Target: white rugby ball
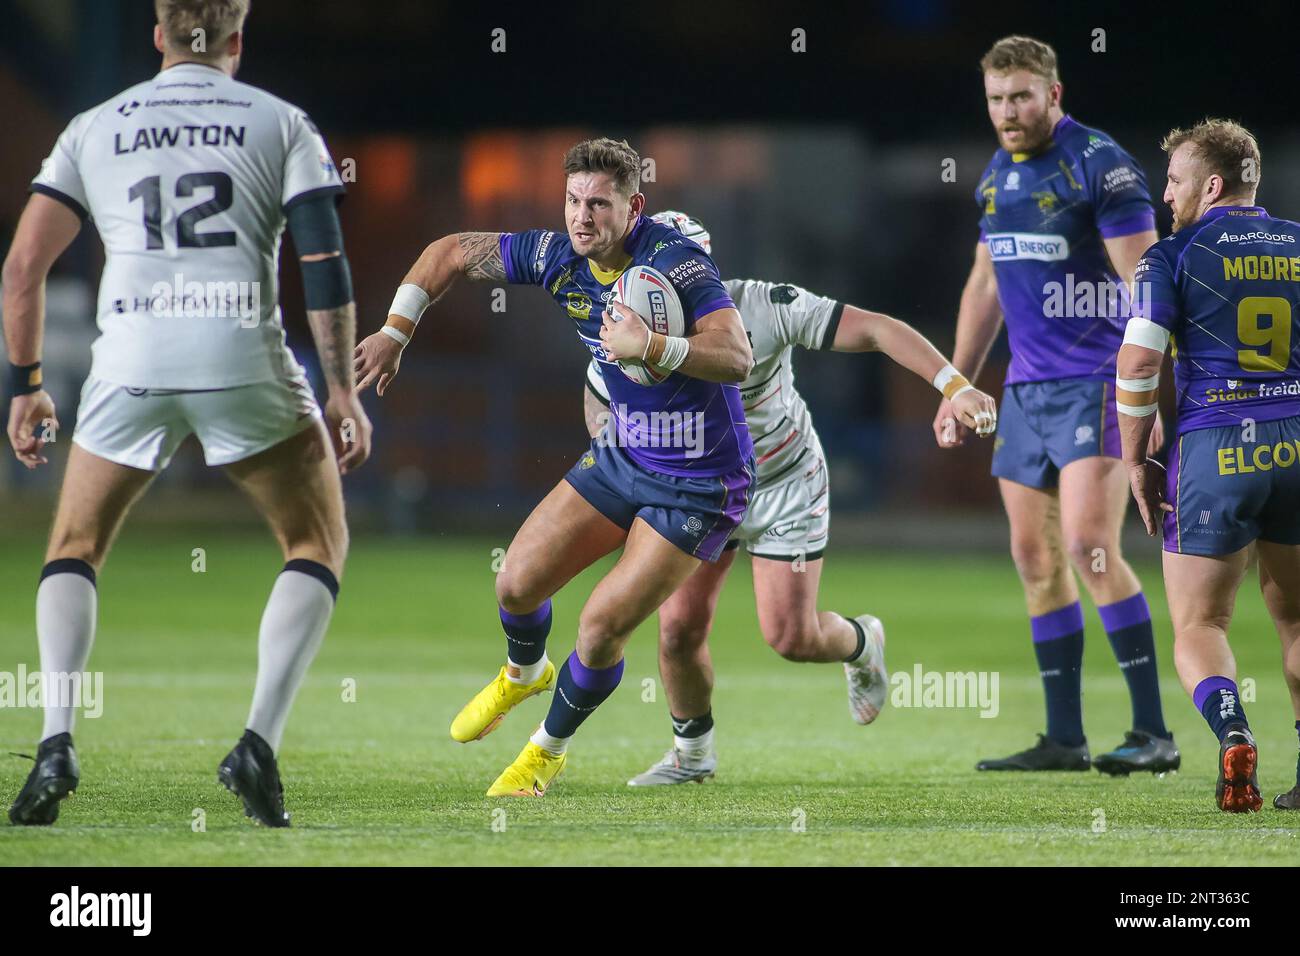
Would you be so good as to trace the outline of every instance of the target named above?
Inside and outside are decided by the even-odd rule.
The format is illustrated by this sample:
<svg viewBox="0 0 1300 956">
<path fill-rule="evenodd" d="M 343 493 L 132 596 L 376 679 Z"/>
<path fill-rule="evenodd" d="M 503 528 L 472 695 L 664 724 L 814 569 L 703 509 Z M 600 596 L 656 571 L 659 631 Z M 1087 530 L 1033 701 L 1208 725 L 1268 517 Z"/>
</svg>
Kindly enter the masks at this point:
<svg viewBox="0 0 1300 956">
<path fill-rule="evenodd" d="M 682 336 L 685 331 L 684 313 L 678 295 L 667 278 L 653 267 L 636 265 L 627 269 L 616 282 L 614 301 L 623 304 L 641 316 L 651 330 L 668 336 Z M 668 370 L 635 361 L 618 361 L 618 366 L 627 378 L 640 385 L 647 386 L 661 383 L 672 373 Z M 622 321 L 619 313 L 611 308 L 615 321 Z"/>
</svg>

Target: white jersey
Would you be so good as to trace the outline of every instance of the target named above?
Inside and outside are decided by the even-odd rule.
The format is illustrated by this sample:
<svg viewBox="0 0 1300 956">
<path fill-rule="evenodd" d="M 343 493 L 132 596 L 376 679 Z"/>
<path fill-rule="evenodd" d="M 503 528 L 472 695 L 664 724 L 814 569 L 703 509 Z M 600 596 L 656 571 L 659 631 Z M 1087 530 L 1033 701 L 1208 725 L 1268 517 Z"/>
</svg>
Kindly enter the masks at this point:
<svg viewBox="0 0 1300 956">
<path fill-rule="evenodd" d="M 136 388 L 214 389 L 292 378 L 301 371 L 285 344 L 278 303 L 278 257 L 288 206 L 323 192 L 342 193 L 343 185 L 322 138 L 304 111 L 211 67 L 184 62 L 76 117 L 60 137 L 30 188 L 59 200 L 95 224 L 104 243 L 106 260 L 99 290 L 97 320 L 101 334 L 93 346 L 92 377 Z"/>
<path fill-rule="evenodd" d="M 798 464 L 822 459 L 823 453 L 806 404 L 795 388 L 791 355 L 794 345 L 816 350 L 831 348 L 843 309 L 842 304 L 792 285 L 754 280 L 727 279 L 723 282 L 740 314 L 751 343 L 755 364 L 752 373 L 740 386 L 746 419 L 755 449 L 756 489 L 766 489 L 804 474 Z M 587 376 L 591 386 L 609 402 L 600 379 L 601 370 L 592 362 Z"/>
</svg>

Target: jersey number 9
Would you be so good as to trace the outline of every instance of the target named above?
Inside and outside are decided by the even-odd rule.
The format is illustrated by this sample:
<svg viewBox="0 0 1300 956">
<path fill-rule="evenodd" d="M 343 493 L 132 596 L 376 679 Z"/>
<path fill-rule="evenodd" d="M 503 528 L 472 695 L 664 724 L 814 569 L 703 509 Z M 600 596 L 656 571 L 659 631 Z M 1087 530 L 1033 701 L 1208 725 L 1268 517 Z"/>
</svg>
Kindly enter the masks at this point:
<svg viewBox="0 0 1300 956">
<path fill-rule="evenodd" d="M 1292 305 L 1287 299 L 1273 296 L 1252 296 L 1241 299 L 1238 306 L 1238 336 L 1241 343 L 1255 348 L 1238 350 L 1239 366 L 1246 372 L 1264 373 L 1284 371 L 1290 363 L 1292 320 Z M 1262 316 L 1271 316 L 1270 326 L 1262 327 L 1260 321 Z M 1267 351 L 1262 352 L 1255 349 L 1267 345 Z"/>
</svg>

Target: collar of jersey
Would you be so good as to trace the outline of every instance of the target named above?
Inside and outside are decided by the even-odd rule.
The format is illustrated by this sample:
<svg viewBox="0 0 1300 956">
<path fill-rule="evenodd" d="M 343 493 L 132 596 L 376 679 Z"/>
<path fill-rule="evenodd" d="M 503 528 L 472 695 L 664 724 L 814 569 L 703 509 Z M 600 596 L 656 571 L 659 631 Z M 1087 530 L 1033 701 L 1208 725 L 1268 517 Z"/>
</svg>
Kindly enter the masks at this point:
<svg viewBox="0 0 1300 956">
<path fill-rule="evenodd" d="M 614 270 L 607 270 L 598 265 L 595 261 L 589 258 L 587 260 L 592 275 L 603 285 L 608 285 L 616 281 L 632 262 L 633 256 L 625 251 L 634 244 L 646 220 L 646 216 L 641 215 L 624 241 L 625 258 Z"/>
<path fill-rule="evenodd" d="M 182 61 L 164 70 L 160 70 L 158 74 L 160 77 L 173 72 L 179 69 L 194 67 L 214 71 L 224 76 L 229 75 L 223 70 L 214 66 L 193 61 Z"/>
<path fill-rule="evenodd" d="M 1200 223 L 1206 223 L 1227 215 L 1234 215 L 1254 217 L 1263 217 L 1268 215 L 1263 207 L 1255 206 L 1216 206 L 1206 211 L 1201 218 Z"/>
<path fill-rule="evenodd" d="M 1041 152 L 1033 154 L 1017 152 L 1010 154 L 1013 162 L 1020 163 L 1044 154 L 1054 147 L 1057 134 L 1068 125 L 1072 126 L 1077 124 L 1069 114 L 1063 114 L 1062 118 L 1055 124 L 1050 135 L 1048 145 Z"/>
</svg>

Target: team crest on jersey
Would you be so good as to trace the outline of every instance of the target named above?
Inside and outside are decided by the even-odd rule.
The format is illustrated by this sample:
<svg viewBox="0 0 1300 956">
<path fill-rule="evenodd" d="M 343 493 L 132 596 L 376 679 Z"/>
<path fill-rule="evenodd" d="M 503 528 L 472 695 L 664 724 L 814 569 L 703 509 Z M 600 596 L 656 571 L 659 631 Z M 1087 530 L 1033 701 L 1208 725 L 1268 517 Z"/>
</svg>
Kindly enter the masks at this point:
<svg viewBox="0 0 1300 956">
<path fill-rule="evenodd" d="M 798 291 L 794 286 L 787 284 L 774 285 L 769 294 L 770 301 L 774 304 L 789 304 L 794 302 L 798 297 Z"/>
<path fill-rule="evenodd" d="M 985 199 L 985 215 L 993 215 L 996 211 L 995 207 L 996 187 L 988 187 L 983 190 L 983 194 Z"/>
<path fill-rule="evenodd" d="M 1058 198 L 1054 192 L 1050 191 L 1031 192 L 1031 197 L 1037 201 L 1038 208 L 1040 212 L 1046 215 L 1052 212 L 1056 209 L 1058 202 Z"/>
<path fill-rule="evenodd" d="M 1007 175 L 1005 183 L 1005 189 L 1011 191 L 1020 189 L 1020 171 L 1012 169 Z"/>
<path fill-rule="evenodd" d="M 567 311 L 570 317 L 581 320 L 589 318 L 593 301 L 586 294 L 570 292 L 566 294 L 567 300 Z"/>
</svg>

